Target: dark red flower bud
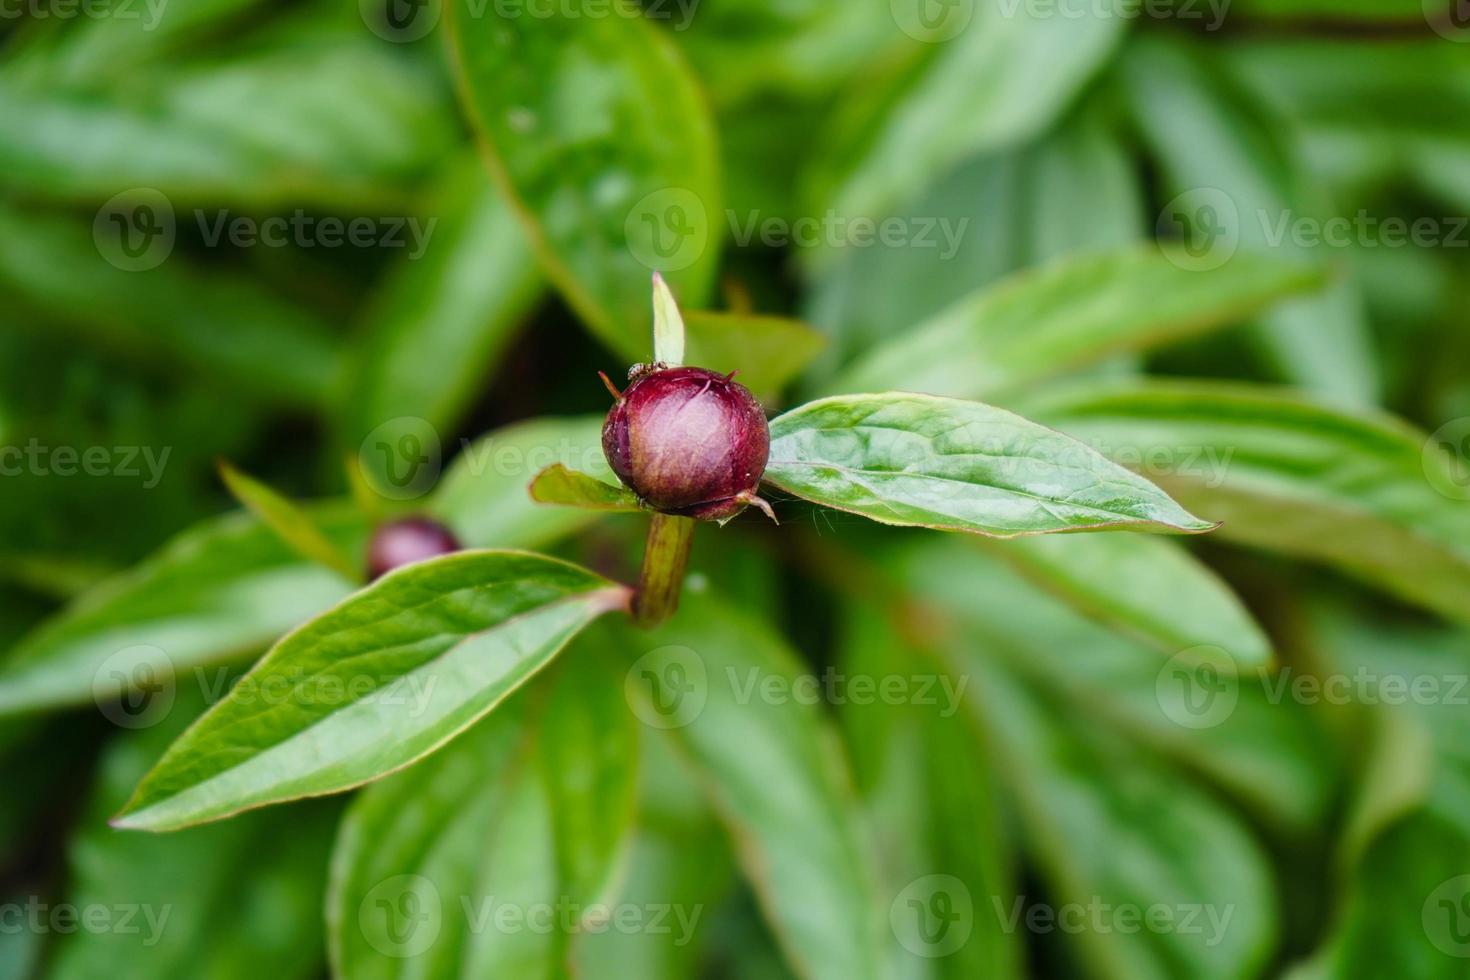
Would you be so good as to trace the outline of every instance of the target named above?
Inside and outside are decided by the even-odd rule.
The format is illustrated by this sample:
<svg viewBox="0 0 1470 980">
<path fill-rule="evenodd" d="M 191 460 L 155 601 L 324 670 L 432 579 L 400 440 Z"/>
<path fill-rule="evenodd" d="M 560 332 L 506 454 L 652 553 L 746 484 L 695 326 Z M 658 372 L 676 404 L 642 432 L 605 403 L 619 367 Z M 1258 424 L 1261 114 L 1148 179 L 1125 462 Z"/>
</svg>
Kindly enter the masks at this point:
<svg viewBox="0 0 1470 980">
<path fill-rule="evenodd" d="M 402 566 L 458 551 L 462 546 L 452 533 L 442 525 L 428 518 L 414 517 L 385 523 L 376 529 L 369 544 L 368 555 L 368 576 L 374 580 L 392 570 Z"/>
<path fill-rule="evenodd" d="M 618 400 L 608 415 L 602 433 L 603 450 L 614 472 L 648 507 L 666 513 L 709 520 L 725 520 L 753 502 L 774 519 L 768 504 L 756 496 L 769 454 L 769 431 L 764 411 L 751 392 L 728 376 L 695 367 L 663 368 L 655 364 L 651 369 L 635 368 L 629 388 L 620 394 L 608 383 Z"/>
</svg>

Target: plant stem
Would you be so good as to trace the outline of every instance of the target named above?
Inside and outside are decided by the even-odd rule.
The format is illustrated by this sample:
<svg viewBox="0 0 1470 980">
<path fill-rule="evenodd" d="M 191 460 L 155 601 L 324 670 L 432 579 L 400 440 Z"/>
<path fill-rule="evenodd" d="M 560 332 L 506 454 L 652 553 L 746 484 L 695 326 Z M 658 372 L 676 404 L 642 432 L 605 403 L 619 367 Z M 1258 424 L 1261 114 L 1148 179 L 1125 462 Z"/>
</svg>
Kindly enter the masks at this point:
<svg viewBox="0 0 1470 980">
<path fill-rule="evenodd" d="M 644 628 L 652 628 L 667 619 L 676 610 L 687 566 L 695 524 L 695 519 L 655 513 L 650 525 L 639 583 L 633 598 L 632 609 L 636 624 Z"/>
</svg>

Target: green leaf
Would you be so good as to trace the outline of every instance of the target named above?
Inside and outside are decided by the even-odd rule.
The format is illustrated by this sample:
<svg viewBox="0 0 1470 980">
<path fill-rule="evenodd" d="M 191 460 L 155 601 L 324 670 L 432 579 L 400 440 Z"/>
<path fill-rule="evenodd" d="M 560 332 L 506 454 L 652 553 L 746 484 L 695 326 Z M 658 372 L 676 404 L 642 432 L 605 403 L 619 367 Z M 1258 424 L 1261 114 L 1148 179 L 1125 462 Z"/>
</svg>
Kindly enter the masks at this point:
<svg viewBox="0 0 1470 980">
<path fill-rule="evenodd" d="M 970 679 L 952 677 L 931 650 L 917 648 L 896 629 L 892 610 L 854 600 L 844 614 L 841 669 L 848 694 L 840 708 L 871 824 L 879 837 L 887 894 L 895 896 L 890 912 L 898 943 L 894 950 L 900 976 L 932 976 L 936 978 L 1020 978 L 1023 974 L 1019 936 L 1006 928 L 988 899 L 1015 893 L 1018 882 L 1011 837 L 1002 814 L 997 783 L 982 735 L 959 701 Z M 952 949 L 918 931 L 910 899 L 930 898 L 942 890 L 962 915 L 968 895 L 970 917 L 957 920 L 951 928 L 959 945 Z M 859 682 L 880 690 L 901 680 L 915 696 L 901 704 L 885 697 L 859 698 Z"/>
<path fill-rule="evenodd" d="M 805 308 L 809 320 L 833 335 L 829 372 L 872 346 L 892 341 L 894 328 L 922 323 L 1004 276 L 1057 259 L 1067 252 L 1099 252 L 1141 244 L 1146 225 L 1144 193 L 1133 155 L 1106 105 L 1094 97 L 1032 144 L 970 158 L 899 209 L 894 216 L 915 232 L 911 238 L 851 251 L 842 262 L 816 272 Z"/>
<path fill-rule="evenodd" d="M 685 325 L 677 303 L 662 277 L 655 271 L 653 278 L 653 316 L 654 360 L 672 367 L 683 365 L 685 349 Z"/>
<path fill-rule="evenodd" d="M 353 30 L 301 30 L 235 59 L 132 73 L 98 91 L 57 87 L 44 70 L 27 82 L 0 78 L 0 185 L 23 193 L 95 205 L 128 188 L 151 188 L 171 199 L 180 227 L 242 217 L 220 205 L 255 209 L 300 207 L 304 202 L 349 209 L 402 208 L 406 183 L 439 162 L 451 149 L 458 134 L 436 73 L 369 35 L 359 22 Z M 208 210 L 184 211 L 185 205 L 208 205 Z"/>
<path fill-rule="evenodd" d="M 1464 597 L 1470 586 L 1470 511 L 1465 508 L 1453 461 L 1424 434 L 1390 417 L 1337 410 L 1272 387 L 1222 383 L 1163 382 L 1060 386 L 1024 399 L 1027 411 L 1131 466 L 1143 468 L 1184 503 L 1223 519 L 1222 535 L 1247 544 L 1331 564 L 1391 593 L 1462 622 L 1470 616 Z"/>
<path fill-rule="evenodd" d="M 738 114 L 763 117 L 768 114 L 768 103 L 761 104 L 765 112 L 750 113 L 749 98 L 772 92 L 807 96 L 824 93 L 841 83 L 893 38 L 893 22 L 888 10 L 873 4 L 835 4 L 820 0 L 749 0 L 737 6 L 662 8 L 662 18 L 671 19 L 683 47 L 717 103 L 732 106 Z M 688 12 L 682 24 L 679 13 Z"/>
<path fill-rule="evenodd" d="M 956 397 L 980 397 L 1081 367 L 1118 352 L 1144 350 L 1237 322 L 1289 295 L 1320 286 L 1322 270 L 1301 263 L 1242 253 L 1216 269 L 1191 269 L 1174 247 L 1145 246 L 1066 259 L 983 289 L 864 356 L 829 386 L 832 391 L 902 389 Z"/>
<path fill-rule="evenodd" d="M 180 702 L 164 724 L 114 740 L 101 756 L 99 784 L 68 847 L 70 886 L 65 900 L 79 909 L 106 908 L 131 919 L 108 929 L 83 928 L 60 937 L 46 977 L 50 980 L 82 980 L 103 975 L 124 980 L 190 980 L 204 975 L 224 980 L 244 980 L 262 970 L 278 980 L 303 980 L 318 975 L 323 966 L 319 922 L 329 848 L 340 808 L 315 801 L 167 836 L 121 834 L 107 826 L 107 817 L 124 802 L 139 778 L 202 707 L 198 696 Z"/>
<path fill-rule="evenodd" d="M 836 738 L 815 708 L 799 697 L 769 698 L 761 694 L 763 684 L 790 692 L 801 668 L 779 637 L 708 595 L 686 590 L 678 615 L 654 633 L 629 635 L 625 646 L 641 655 L 629 670 L 626 685 L 644 722 L 671 732 L 694 765 L 734 843 L 738 859 L 793 970 L 805 980 L 857 980 L 885 975 L 881 960 L 887 939 L 876 889 L 877 876 Z"/>
<path fill-rule="evenodd" d="M 421 255 L 410 249 L 401 253 L 367 312 L 360 357 L 351 374 L 343 409 L 351 438 L 358 440 L 379 426 L 404 418 L 421 419 L 444 431 L 457 425 L 486 380 L 496 373 L 497 361 L 541 292 L 541 280 L 518 221 L 501 195 L 492 188 L 477 160 L 458 161 L 436 189 L 425 213 L 438 217 Z"/>
<path fill-rule="evenodd" d="M 473 547 L 498 546 L 537 548 L 597 520 L 597 514 L 582 509 L 546 507 L 534 501 L 526 488 L 544 469 L 559 464 L 611 486 L 619 483 L 605 460 L 601 444 L 602 416 L 540 419 L 501 428 L 464 447 L 428 504 L 431 513 L 454 529 L 460 540 Z"/>
<path fill-rule="evenodd" d="M 638 758 L 637 723 L 626 702 L 608 649 L 588 636 L 577 642 L 552 677 L 528 690 L 444 751 L 362 793 L 343 821 L 334 853 L 327 911 L 332 958 L 337 974 L 354 978 L 500 976 L 556 976 L 570 938 L 584 927 L 605 927 L 593 906 L 615 899 L 609 888 L 631 847 Z"/>
<path fill-rule="evenodd" d="M 31 329 L 56 329 L 154 365 L 160 362 L 207 374 L 257 398 L 303 405 L 319 405 L 339 376 L 340 356 L 327 325 L 311 312 L 262 288 L 257 281 L 232 273 L 196 268 L 183 256 L 170 256 L 155 268 L 134 271 L 110 264 L 84 223 L 0 205 L 0 283 L 14 302 L 30 312 Z"/>
<path fill-rule="evenodd" d="M 302 557 L 338 572 L 347 582 L 356 583 L 364 576 L 359 564 L 353 561 L 325 535 L 305 510 L 267 485 L 247 475 L 222 460 L 218 465 L 221 478 L 237 501 L 257 517 L 293 551 Z"/>
<path fill-rule="evenodd" d="M 1470 790 L 1470 767 L 1463 753 L 1470 724 L 1461 695 L 1469 663 L 1466 631 L 1388 622 L 1366 614 L 1360 602 L 1352 605 L 1319 603 L 1310 612 L 1310 643 L 1334 676 L 1350 677 L 1374 718 L 1366 774 L 1360 781 L 1352 810 L 1351 832 L 1340 843 L 1341 892 L 1331 930 L 1316 956 L 1289 974 L 1290 980 L 1365 980 L 1373 975 L 1372 963 L 1392 963 L 1395 972 L 1428 980 L 1451 980 L 1464 973 L 1463 899 L 1470 887 L 1470 824 L 1464 802 Z M 1372 767 L 1382 769 L 1383 781 L 1375 780 Z M 1362 678 L 1371 686 L 1356 687 Z"/>
<path fill-rule="evenodd" d="M 237 685 L 170 749 L 114 823 L 123 828 L 164 830 L 224 817 L 248 808 L 347 789 L 402 767 L 434 750 L 476 721 L 549 662 L 568 640 L 596 617 L 626 604 L 627 589 L 571 564 L 522 552 L 469 551 L 398 569 L 285 637 Z"/>
<path fill-rule="evenodd" d="M 819 147 L 821 155 L 809 180 L 808 211 L 818 214 L 830 207 L 840 216 L 884 217 L 969 155 L 1013 145 L 1046 130 L 1114 50 L 1125 29 L 1125 19 L 1089 10 L 1076 10 L 1066 17 L 1025 2 L 1013 11 L 986 4 L 950 8 L 943 19 L 961 29 L 942 43 L 915 43 L 905 60 L 864 74 L 861 88 L 847 99 Z M 960 18 L 971 10 L 975 21 L 967 25 Z"/>
<path fill-rule="evenodd" d="M 686 306 L 701 306 L 711 284 L 723 237 L 713 233 L 721 213 L 714 125 L 693 77 L 669 38 L 619 5 L 600 18 L 561 11 L 552 16 L 491 17 L 469 0 L 451 0 L 444 7 L 463 105 L 484 142 L 493 175 L 519 209 L 547 274 L 596 336 L 630 360 L 647 360 L 651 330 L 646 277 L 650 269 L 662 270 Z"/>
<path fill-rule="evenodd" d="M 771 455 L 765 481 L 808 500 L 887 524 L 965 531 L 1000 537 L 1054 532 L 1122 528 L 1192 532 L 1209 531 L 1215 525 L 1191 516 L 1154 485 L 1111 463 L 1084 445 L 1013 414 L 976 402 L 894 392 L 826 398 L 796 408 L 771 422 Z"/>
<path fill-rule="evenodd" d="M 560 505 L 595 510 L 618 511 L 636 511 L 641 509 L 635 495 L 624 487 L 610 485 L 578 471 L 571 470 L 561 464 L 556 464 L 538 473 L 529 487 L 530 496 L 539 503 Z"/>
<path fill-rule="evenodd" d="M 1134 42 L 1121 62 L 1123 80 L 1138 124 L 1163 173 L 1169 201 L 1160 215 L 1160 224 L 1191 236 L 1194 246 L 1204 244 L 1206 265 L 1229 255 L 1236 247 L 1296 259 L 1307 253 L 1288 238 L 1276 241 L 1279 223 L 1302 218 L 1323 218 L 1335 213 L 1323 190 L 1312 183 L 1283 133 L 1291 131 L 1212 64 L 1206 52 L 1189 42 L 1153 33 Z M 1343 403 L 1369 404 L 1375 400 L 1379 381 L 1361 297 L 1351 282 L 1341 279 L 1317 297 L 1292 303 L 1264 316 L 1255 332 L 1256 342 L 1284 377 Z"/>
<path fill-rule="evenodd" d="M 1298 840 L 1316 832 L 1334 805 L 1343 763 L 1339 749 L 1302 706 L 1277 697 L 1274 679 L 1231 663 L 1229 648 L 1180 647 L 1165 661 L 1154 644 L 1144 645 L 1113 628 L 1096 623 L 968 541 L 943 536 L 904 544 L 887 565 L 899 584 L 926 613 L 926 622 L 951 619 L 950 634 L 981 640 L 986 658 L 998 659 L 1067 705 L 1070 713 L 1108 727 L 1198 773 L 1225 790 L 1268 825 Z"/>
<path fill-rule="evenodd" d="M 1168 656 L 1196 646 L 1217 648 L 1226 654 L 1215 661 L 1226 669 L 1248 669 L 1270 664 L 1272 653 L 1270 641 L 1239 599 L 1214 572 L 1174 541 L 1147 535 L 1084 535 L 1076 536 L 1038 536 L 997 543 L 989 550 L 1011 563 L 1026 576 L 1092 618 L 1151 645 Z"/>
<path fill-rule="evenodd" d="M 545 788 L 527 768 L 522 698 L 516 698 L 444 751 L 368 789 L 358 797 L 343 820 L 333 854 L 327 908 L 329 948 L 335 974 L 372 980 L 411 976 L 428 978 L 501 975 L 552 976 L 552 936 L 525 927 L 515 930 L 495 928 L 493 915 L 508 908 L 524 917 L 532 904 L 555 901 L 557 884 L 551 809 Z"/>
<path fill-rule="evenodd" d="M 756 314 L 691 311 L 684 316 L 688 331 L 689 363 L 723 373 L 736 371 L 740 382 L 762 399 L 772 399 L 824 349 L 827 340 L 822 334 L 800 321 L 783 317 Z"/>
<path fill-rule="evenodd" d="M 95 698 L 104 703 L 143 680 L 165 680 L 171 674 L 253 652 L 348 594 L 349 585 L 327 569 L 300 561 L 272 532 L 245 514 L 233 514 L 189 529 L 136 568 L 106 581 L 26 637 L 0 665 L 0 716 L 86 703 Z M 360 552 L 367 532 L 360 517 L 348 509 L 339 507 L 313 511 L 328 536 L 349 553 Z M 148 678 L 138 672 L 145 664 L 162 669 L 164 677 Z M 153 651 L 152 657 L 127 656 L 140 650 Z"/>
<path fill-rule="evenodd" d="M 669 928 L 583 932 L 574 937 L 569 949 L 571 976 L 637 977 L 641 980 L 680 980 L 695 975 L 705 953 L 705 940 L 715 929 L 707 924 L 734 880 L 734 861 L 714 814 L 677 755 L 667 732 L 648 729 L 640 740 L 643 755 L 639 765 L 643 784 L 636 835 L 619 901 L 624 906 L 671 908 Z"/>
<path fill-rule="evenodd" d="M 1020 814 L 1018 822 L 1045 883 L 1045 903 L 1057 915 L 1100 915 L 1101 926 L 1070 932 L 1067 937 L 1090 976 L 1160 980 L 1182 976 L 1207 980 L 1254 976 L 1265 966 L 1277 940 L 1276 894 L 1266 855 L 1236 815 L 1208 793 L 1106 731 L 1083 724 L 992 665 L 980 666 L 972 655 L 962 654 L 964 671 L 975 671 L 971 708 L 992 733 Z M 1161 905 L 1172 926 L 1129 928 L 1119 909 L 1151 910 Z M 1002 897 L 1002 914 L 1026 929 L 1025 895 Z"/>
</svg>

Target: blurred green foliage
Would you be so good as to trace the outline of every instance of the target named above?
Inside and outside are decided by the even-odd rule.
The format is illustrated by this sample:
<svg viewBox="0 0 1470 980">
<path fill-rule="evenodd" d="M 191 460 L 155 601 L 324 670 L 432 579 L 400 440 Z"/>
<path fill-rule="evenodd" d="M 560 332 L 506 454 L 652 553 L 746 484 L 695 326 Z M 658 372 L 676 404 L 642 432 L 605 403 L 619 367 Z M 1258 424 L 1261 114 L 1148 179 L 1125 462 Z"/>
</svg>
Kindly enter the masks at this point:
<svg viewBox="0 0 1470 980">
<path fill-rule="evenodd" d="M 0 2 L 0 639 L 0 978 L 18 977 L 690 977 L 1444 978 L 1466 977 L 1470 953 L 1470 323 L 1470 39 L 1450 2 L 995 0 L 644 0 L 642 17 L 598 0 Z M 339 802 L 303 801 L 164 837 L 115 831 L 105 822 L 167 745 L 271 642 L 353 590 L 232 506 L 214 468 L 225 457 L 305 505 L 335 550 L 357 558 L 372 520 L 426 510 L 474 547 L 545 548 L 626 580 L 637 570 L 639 518 L 536 506 L 524 488 L 552 463 L 606 477 L 597 434 L 607 397 L 594 373 L 650 359 L 647 273 L 662 268 L 687 311 L 690 362 L 739 372 L 773 411 L 831 391 L 906 389 L 992 400 L 1113 454 L 1223 529 L 1186 542 L 1112 535 L 991 542 L 888 527 L 778 498 L 782 524 L 701 529 L 683 613 L 653 636 L 599 625 L 507 707 L 437 755 Z M 559 928 L 552 936 L 477 930 L 459 898 L 692 911 L 689 930 Z M 642 671 L 682 666 L 691 650 L 710 678 L 700 716 L 664 730 L 631 693 Z M 142 649 L 153 702 L 108 680 L 120 654 Z M 405 955 L 395 914 L 423 912 L 438 939 Z M 751 695 L 747 676 L 823 689 L 818 702 Z M 866 704 L 832 678 L 901 681 L 906 695 Z M 443 892 L 431 911 L 418 885 L 376 890 L 407 874 Z M 1126 925 L 1155 908 L 1168 922 Z"/>
</svg>

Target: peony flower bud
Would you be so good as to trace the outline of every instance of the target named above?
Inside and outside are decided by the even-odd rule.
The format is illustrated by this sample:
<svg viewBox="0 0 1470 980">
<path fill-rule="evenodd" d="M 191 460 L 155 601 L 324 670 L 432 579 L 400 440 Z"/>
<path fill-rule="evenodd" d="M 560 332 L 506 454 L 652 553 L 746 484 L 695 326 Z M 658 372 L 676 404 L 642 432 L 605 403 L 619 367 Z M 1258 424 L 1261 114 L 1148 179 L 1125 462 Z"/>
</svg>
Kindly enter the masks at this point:
<svg viewBox="0 0 1470 980">
<path fill-rule="evenodd" d="M 441 524 L 423 517 L 413 517 L 382 524 L 373 534 L 368 551 L 368 576 L 373 580 L 399 567 L 458 551 L 462 546 L 452 533 Z"/>
<path fill-rule="evenodd" d="M 604 454 L 618 478 L 650 508 L 665 513 L 707 520 L 727 520 L 753 502 L 775 520 L 768 504 L 756 495 L 769 455 L 769 431 L 764 411 L 751 392 L 728 376 L 700 368 L 655 366 L 633 369 L 630 386 L 621 394 L 604 378 L 617 400 L 607 417 L 602 434 Z"/>
</svg>

